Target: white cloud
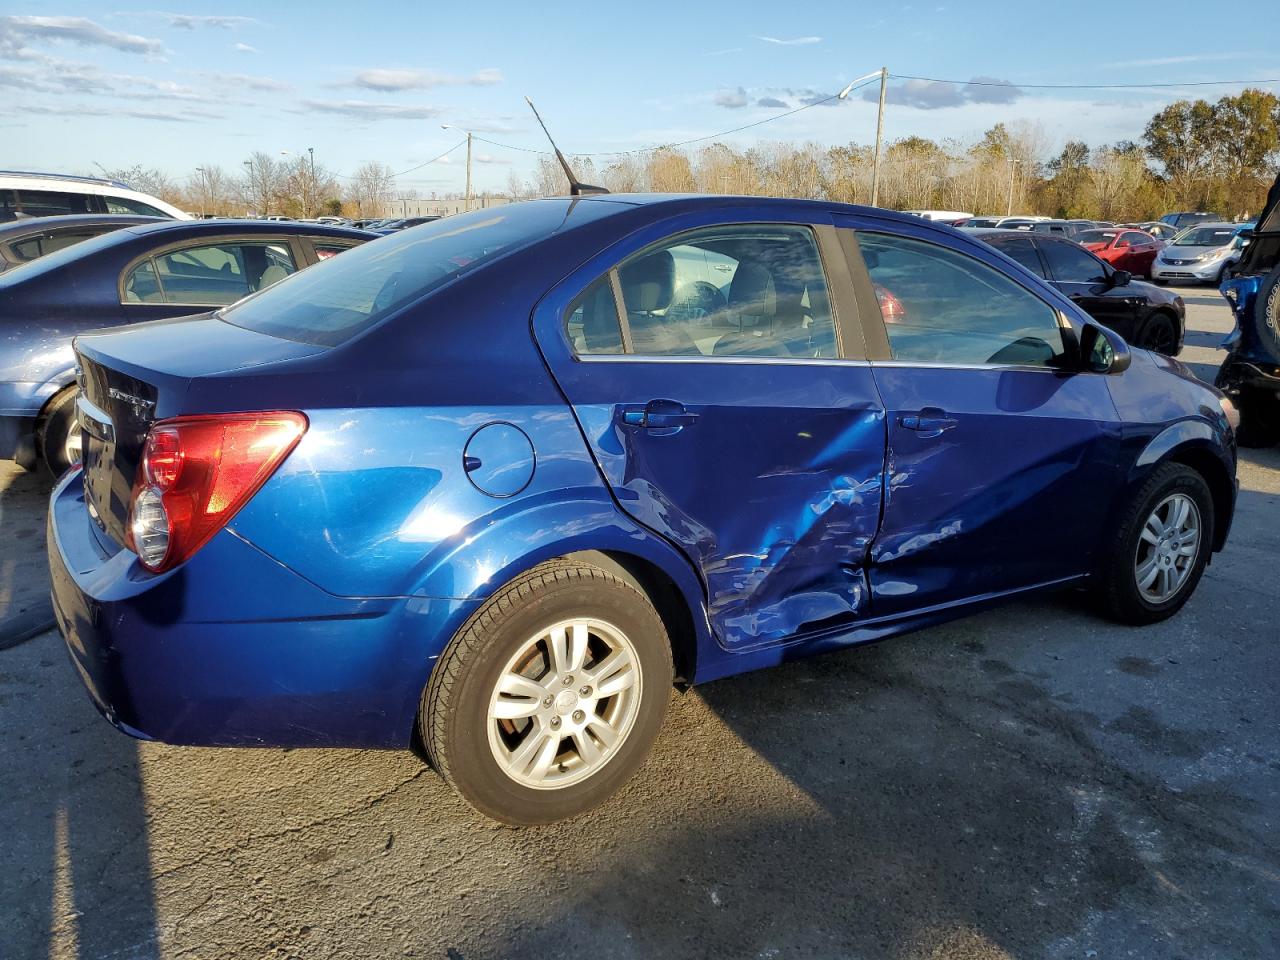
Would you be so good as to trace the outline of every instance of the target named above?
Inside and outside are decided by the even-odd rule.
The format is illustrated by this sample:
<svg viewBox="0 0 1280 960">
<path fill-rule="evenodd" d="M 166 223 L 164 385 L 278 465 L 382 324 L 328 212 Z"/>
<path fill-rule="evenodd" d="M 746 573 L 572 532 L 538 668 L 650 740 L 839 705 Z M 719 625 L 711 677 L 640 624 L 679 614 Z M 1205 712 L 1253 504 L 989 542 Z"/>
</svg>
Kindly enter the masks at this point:
<svg viewBox="0 0 1280 960">
<path fill-rule="evenodd" d="M 1203 62 L 1210 62 L 1245 59 L 1255 55 L 1242 52 L 1233 53 L 1196 53 L 1145 59 L 1140 59 L 1108 62 L 1105 66 L 1110 69 L 1162 66 Z"/>
<path fill-rule="evenodd" d="M 722 91 L 716 94 L 713 101 L 716 106 L 732 109 L 740 109 L 746 107 L 749 101 L 744 87 L 739 87 L 735 90 L 730 90 Z"/>
<path fill-rule="evenodd" d="M 755 39 L 778 45 L 789 46 L 816 44 L 822 42 L 823 38 L 818 36 L 807 36 L 789 39 L 783 39 L 767 36 L 756 36 Z"/>
<path fill-rule="evenodd" d="M 282 92 L 294 89 L 293 84 L 271 78 L 254 76 L 236 73 L 211 73 L 205 75 L 212 81 L 221 85 L 261 92 Z"/>
<path fill-rule="evenodd" d="M 237 52 L 246 53 L 253 53 L 255 54 L 260 52 L 258 49 L 248 44 L 238 42 L 233 45 L 232 49 Z"/>
<path fill-rule="evenodd" d="M 169 18 L 169 25 L 174 28 L 190 30 L 201 28 L 234 29 L 240 26 L 259 22 L 255 18 L 243 16 L 215 15 L 194 15 L 167 13 L 163 15 Z"/>
<path fill-rule="evenodd" d="M 303 109 L 295 112 L 315 112 L 333 114 L 366 121 L 393 119 L 409 120 L 416 119 L 431 119 L 439 116 L 441 112 L 437 107 L 383 104 L 359 100 L 342 100 L 338 101 L 305 99 L 300 103 Z"/>
<path fill-rule="evenodd" d="M 64 42 L 86 47 L 104 47 L 128 53 L 157 56 L 165 52 L 160 40 L 109 30 L 86 18 L 63 16 L 2 16 L 0 20 L 0 55 L 16 59 L 31 59 L 23 54 L 28 42 L 60 43 Z"/>
<path fill-rule="evenodd" d="M 388 69 L 379 68 L 360 71 L 345 85 L 383 92 L 396 92 L 425 89 L 443 86 L 485 86 L 499 84 L 504 80 L 501 71 L 495 68 L 482 69 L 468 76 L 455 75 L 427 69 Z"/>
</svg>

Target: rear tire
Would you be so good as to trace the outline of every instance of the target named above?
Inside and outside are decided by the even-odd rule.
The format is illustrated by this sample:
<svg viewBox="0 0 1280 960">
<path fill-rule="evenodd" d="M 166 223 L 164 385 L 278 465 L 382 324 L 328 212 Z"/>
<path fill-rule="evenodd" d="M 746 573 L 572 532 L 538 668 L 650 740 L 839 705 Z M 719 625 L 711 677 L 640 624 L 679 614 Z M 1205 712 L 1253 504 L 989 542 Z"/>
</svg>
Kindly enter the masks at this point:
<svg viewBox="0 0 1280 960">
<path fill-rule="evenodd" d="M 74 463 L 79 462 L 81 454 L 81 437 L 75 414 L 75 404 L 78 393 L 77 388 L 73 386 L 63 390 L 50 400 L 37 427 L 36 435 L 38 456 L 45 467 L 55 478 L 61 476 Z"/>
<path fill-rule="evenodd" d="M 673 678 L 671 648 L 662 620 L 646 596 L 629 583 L 596 566 L 582 562 L 556 561 L 538 566 L 502 588 L 469 619 L 440 657 L 425 693 L 419 720 L 421 737 L 434 767 L 479 813 L 511 825 L 547 824 L 583 813 L 610 798 L 644 762 L 665 717 Z"/>
<path fill-rule="evenodd" d="M 1100 601 L 1104 615 L 1126 625 L 1150 625 L 1167 619 L 1179 611 L 1193 593 L 1204 571 L 1214 540 L 1214 507 L 1211 493 L 1201 474 L 1182 464 L 1169 462 L 1158 465 L 1124 507 L 1114 534 L 1102 557 Z"/>
<path fill-rule="evenodd" d="M 1238 402 L 1241 421 L 1236 433 L 1238 446 L 1252 448 L 1269 447 L 1280 443 L 1280 393 L 1243 388 L 1239 396 Z"/>
</svg>

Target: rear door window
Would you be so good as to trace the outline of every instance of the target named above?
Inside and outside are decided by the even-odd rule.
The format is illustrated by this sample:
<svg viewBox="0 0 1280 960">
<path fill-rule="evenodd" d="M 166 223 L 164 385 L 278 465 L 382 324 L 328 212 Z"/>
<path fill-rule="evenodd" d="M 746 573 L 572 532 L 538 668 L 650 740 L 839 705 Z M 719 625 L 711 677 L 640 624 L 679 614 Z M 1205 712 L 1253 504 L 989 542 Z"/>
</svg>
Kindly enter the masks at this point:
<svg viewBox="0 0 1280 960">
<path fill-rule="evenodd" d="M 94 212 L 90 204 L 90 197 L 85 194 L 55 191 L 39 191 L 22 189 L 17 191 L 18 205 L 23 214 L 30 217 L 47 216 L 59 216 Z"/>
<path fill-rule="evenodd" d="M 978 260 L 941 245 L 894 235 L 858 232 L 858 242 L 876 291 L 894 359 L 932 364 L 1003 364 L 1057 366 L 1064 355 L 1064 342 L 1055 309 L 1003 273 Z"/>
<path fill-rule="evenodd" d="M 719 226 L 689 233 L 641 253 L 616 268 L 633 349 L 637 355 L 704 356 L 749 356 L 797 359 L 837 356 L 834 321 L 816 240 L 809 228 L 782 224 Z"/>
<path fill-rule="evenodd" d="M 259 243 L 234 241 L 188 247 L 167 252 L 138 265 L 124 280 L 125 302 L 159 302 L 184 305 L 215 306 L 229 305 L 292 274 L 297 268 L 290 247 L 283 243 Z"/>
</svg>

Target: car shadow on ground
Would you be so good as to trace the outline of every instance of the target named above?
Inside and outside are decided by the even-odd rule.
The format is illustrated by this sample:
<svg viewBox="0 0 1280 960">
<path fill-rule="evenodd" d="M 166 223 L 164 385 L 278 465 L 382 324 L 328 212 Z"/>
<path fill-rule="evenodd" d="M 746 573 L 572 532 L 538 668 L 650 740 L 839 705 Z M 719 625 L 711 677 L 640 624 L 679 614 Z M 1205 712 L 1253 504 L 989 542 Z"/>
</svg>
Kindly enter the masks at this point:
<svg viewBox="0 0 1280 960">
<path fill-rule="evenodd" d="M 0 903 L 3 907 L 4 945 L 0 955 L 17 958 L 66 956 L 147 958 L 158 957 L 148 840 L 148 824 L 136 744 L 110 727 L 95 713 L 56 636 L 46 635 L 29 644 L 0 653 L 0 703 L 9 717 L 22 717 L 22 725 L 10 724 L 0 750 L 0 805 L 5 825 L 0 850 L 7 869 L 0 873 Z M 26 661 L 30 669 L 12 670 L 18 657 Z"/>
<path fill-rule="evenodd" d="M 57 955 L 151 957 L 154 928 L 145 810 L 135 743 L 114 731 L 96 715 L 58 640 L 44 637 L 12 649 L 0 649 L 0 707 L 9 721 L 0 742 L 0 861 L 7 866 L 0 874 L 1 957 L 48 957 Z M 47 606 L 48 584 L 44 520 L 51 479 L 6 464 L 0 474 L 0 630 Z"/>
<path fill-rule="evenodd" d="M 45 504 L 53 482 L 43 473 L 29 473 L 8 462 L 0 461 L 0 649 L 4 648 L 9 626 L 17 627 L 33 617 L 48 621 L 48 581 L 45 551 Z"/>
</svg>

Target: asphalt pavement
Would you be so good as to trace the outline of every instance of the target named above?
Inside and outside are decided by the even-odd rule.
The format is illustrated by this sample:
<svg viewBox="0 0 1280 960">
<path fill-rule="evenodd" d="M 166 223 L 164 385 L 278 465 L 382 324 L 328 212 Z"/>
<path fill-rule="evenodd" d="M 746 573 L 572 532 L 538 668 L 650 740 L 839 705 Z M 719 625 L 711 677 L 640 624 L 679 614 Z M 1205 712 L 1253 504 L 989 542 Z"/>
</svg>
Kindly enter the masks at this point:
<svg viewBox="0 0 1280 960">
<path fill-rule="evenodd" d="M 570 823 L 524 831 L 500 827 L 476 815 L 410 753 L 192 749 L 137 743 L 112 730 L 92 709 L 54 632 L 0 654 L 0 959 L 16 958 L 653 958 L 664 957 L 1233 960 L 1280 957 L 1280 577 L 1280 449 L 1243 452 L 1240 504 L 1232 537 L 1179 617 L 1150 629 L 1121 628 L 1096 618 L 1077 594 L 1026 601 L 943 627 L 678 693 L 652 759 L 624 791 L 598 811 Z M 43 594 L 43 480 L 0 469 L 0 603 L 11 609 Z M 1229 316 L 1215 290 L 1190 290 L 1186 362 L 1211 379 Z"/>
</svg>

